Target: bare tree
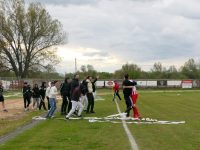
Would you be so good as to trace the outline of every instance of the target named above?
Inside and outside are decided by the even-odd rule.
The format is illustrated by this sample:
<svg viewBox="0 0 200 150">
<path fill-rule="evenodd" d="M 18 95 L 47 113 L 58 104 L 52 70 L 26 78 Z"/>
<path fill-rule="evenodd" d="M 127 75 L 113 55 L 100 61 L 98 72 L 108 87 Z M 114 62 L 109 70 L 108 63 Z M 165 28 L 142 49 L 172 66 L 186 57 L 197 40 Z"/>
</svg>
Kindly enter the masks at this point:
<svg viewBox="0 0 200 150">
<path fill-rule="evenodd" d="M 9 69 L 13 71 L 17 77 L 24 78 L 28 76 L 28 71 L 36 67 L 38 68 L 42 67 L 45 68 L 49 64 L 53 65 L 59 63 L 59 60 L 55 53 L 54 47 L 64 42 L 65 37 L 65 33 L 63 31 L 61 23 L 57 20 L 53 19 L 45 9 L 40 3 L 31 3 L 27 9 L 23 0 L 0 0 L 0 56 L 2 63 L 3 61 L 8 70 Z"/>
</svg>

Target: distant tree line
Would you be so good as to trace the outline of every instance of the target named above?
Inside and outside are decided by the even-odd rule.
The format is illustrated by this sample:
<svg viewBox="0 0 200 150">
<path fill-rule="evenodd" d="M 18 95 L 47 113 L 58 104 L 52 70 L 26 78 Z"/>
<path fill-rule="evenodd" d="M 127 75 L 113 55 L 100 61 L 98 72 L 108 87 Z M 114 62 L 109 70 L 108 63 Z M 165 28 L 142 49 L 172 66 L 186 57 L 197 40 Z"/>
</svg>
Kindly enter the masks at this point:
<svg viewBox="0 0 200 150">
<path fill-rule="evenodd" d="M 86 65 L 82 65 L 78 71 L 76 73 L 78 73 L 82 79 L 89 75 L 94 77 L 98 75 L 99 75 L 101 79 L 122 79 L 125 73 L 129 74 L 130 78 L 135 79 L 200 79 L 200 63 L 195 61 L 194 59 L 190 59 L 184 63 L 180 68 L 176 68 L 174 65 L 167 67 L 169 68 L 163 67 L 163 66 L 161 62 L 155 62 L 153 66 L 150 71 L 143 71 L 138 65 L 134 64 L 130 64 L 126 63 L 127 64 L 122 65 L 121 69 L 117 70 L 113 73 L 105 72 L 99 72 L 95 70 L 94 66 L 90 65 L 91 64 Z M 30 70 L 28 74 L 28 78 L 49 78 L 60 79 L 65 77 L 65 76 L 73 78 L 73 77 L 75 73 L 71 73 L 60 74 L 51 66 L 44 71 L 42 71 L 38 69 L 32 70 Z M 5 68 L 1 67 L 0 68 L 0 76 L 3 77 L 15 77 L 15 73 L 11 71 L 2 70 Z"/>
</svg>

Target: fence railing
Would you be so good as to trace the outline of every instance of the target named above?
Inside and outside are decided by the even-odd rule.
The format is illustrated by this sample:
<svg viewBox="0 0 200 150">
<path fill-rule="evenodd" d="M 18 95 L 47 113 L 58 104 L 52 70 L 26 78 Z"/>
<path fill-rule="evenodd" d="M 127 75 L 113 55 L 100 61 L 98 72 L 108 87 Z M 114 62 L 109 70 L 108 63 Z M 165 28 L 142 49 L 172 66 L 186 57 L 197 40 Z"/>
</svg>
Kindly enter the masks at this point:
<svg viewBox="0 0 200 150">
<path fill-rule="evenodd" d="M 200 88 L 200 79 L 195 79 L 179 80 L 173 79 L 175 80 L 169 79 L 139 79 L 135 80 L 137 82 L 137 86 L 143 88 Z M 26 82 L 32 86 L 35 84 L 37 84 L 40 86 L 42 82 L 46 82 L 47 83 L 51 81 L 57 80 L 59 85 L 60 84 L 65 80 L 57 79 L 19 79 L 12 77 L 0 77 L 1 82 L 3 83 L 3 87 L 6 89 L 13 90 L 17 90 L 22 89 L 24 82 Z M 96 87 L 99 88 L 109 88 L 113 87 L 114 83 L 114 79 L 109 80 L 107 79 L 101 79 L 96 82 Z M 121 79 L 115 79 L 121 86 L 122 88 L 122 84 L 123 80 Z"/>
</svg>

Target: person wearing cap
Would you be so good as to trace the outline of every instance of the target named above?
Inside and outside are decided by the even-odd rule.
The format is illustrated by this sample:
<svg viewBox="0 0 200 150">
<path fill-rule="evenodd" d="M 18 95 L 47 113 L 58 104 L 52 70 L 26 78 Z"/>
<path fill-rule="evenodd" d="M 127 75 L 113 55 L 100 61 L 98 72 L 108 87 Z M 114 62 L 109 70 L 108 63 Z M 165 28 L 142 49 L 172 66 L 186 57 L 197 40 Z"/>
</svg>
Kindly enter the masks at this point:
<svg viewBox="0 0 200 150">
<path fill-rule="evenodd" d="M 50 105 L 50 109 L 46 116 L 46 118 L 53 118 L 53 115 L 56 109 L 56 97 L 58 93 L 57 88 L 55 85 L 57 82 L 58 81 L 53 81 L 52 83 L 51 81 L 51 86 L 48 92 L 50 93 L 48 93 Z"/>
<path fill-rule="evenodd" d="M 3 110 L 4 112 L 8 112 L 6 108 L 5 107 L 4 99 L 3 92 L 3 88 L 1 80 L 0 82 L 0 101 L 2 104 Z"/>
</svg>

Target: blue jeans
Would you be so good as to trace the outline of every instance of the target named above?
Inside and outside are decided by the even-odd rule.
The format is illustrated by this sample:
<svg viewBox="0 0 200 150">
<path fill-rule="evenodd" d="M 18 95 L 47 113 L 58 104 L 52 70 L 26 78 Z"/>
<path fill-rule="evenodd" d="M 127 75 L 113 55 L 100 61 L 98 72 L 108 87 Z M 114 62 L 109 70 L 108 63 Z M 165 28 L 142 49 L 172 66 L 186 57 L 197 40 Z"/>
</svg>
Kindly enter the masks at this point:
<svg viewBox="0 0 200 150">
<path fill-rule="evenodd" d="M 56 109 L 56 102 L 55 98 L 49 98 L 50 108 L 50 109 L 46 117 L 52 117 Z"/>
</svg>

